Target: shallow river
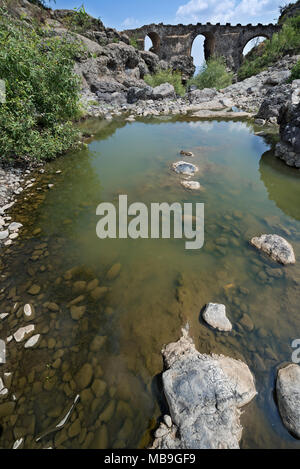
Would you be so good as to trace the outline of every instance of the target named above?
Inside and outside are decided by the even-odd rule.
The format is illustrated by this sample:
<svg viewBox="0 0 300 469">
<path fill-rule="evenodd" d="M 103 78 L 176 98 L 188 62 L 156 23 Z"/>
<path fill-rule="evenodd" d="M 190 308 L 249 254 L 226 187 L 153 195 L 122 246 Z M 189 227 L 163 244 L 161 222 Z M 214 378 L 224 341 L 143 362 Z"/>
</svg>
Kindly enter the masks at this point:
<svg viewBox="0 0 300 469">
<path fill-rule="evenodd" d="M 255 135 L 252 126 L 245 122 L 207 122 L 163 119 L 136 123 L 88 121 L 82 125 L 83 130 L 94 134 L 86 149 L 69 154 L 47 165 L 45 174 L 36 173 L 36 184 L 26 191 L 12 213 L 13 219 L 25 224 L 18 241 L 2 255 L 1 274 L 1 313 L 9 313 L 8 317 L 0 322 L 0 338 L 4 339 L 23 325 L 33 324 L 42 338 L 35 349 L 24 349 L 24 342 L 16 343 L 13 339 L 7 346 L 7 365 L 1 365 L 1 372 L 13 372 L 12 376 L 6 378 L 9 394 L 0 398 L 0 403 L 12 403 L 2 409 L 0 447 L 11 448 L 16 440 L 24 437 L 23 448 L 144 448 L 150 443 L 152 432 L 160 415 L 167 411 L 161 390 L 162 357 L 160 352 L 164 344 L 179 339 L 181 327 L 188 323 L 197 347 L 203 353 L 221 353 L 245 361 L 255 376 L 258 396 L 245 410 L 241 420 L 244 428 L 241 446 L 245 448 L 299 448 L 300 444 L 285 429 L 278 414 L 274 394 L 274 385 L 277 367 L 282 363 L 291 361 L 292 341 L 300 337 L 299 295 L 300 263 L 286 268 L 272 262 L 248 245 L 251 237 L 265 233 L 279 233 L 293 244 L 296 256 L 300 260 L 300 172 L 287 167 L 273 156 L 269 139 Z M 119 194 L 127 194 L 129 202 L 203 202 L 205 206 L 205 245 L 200 251 L 186 251 L 185 240 L 99 240 L 96 235 L 96 208 L 100 202 L 117 202 Z M 192 151 L 196 157 L 186 159 L 200 167 L 194 179 L 201 183 L 202 191 L 188 192 L 180 184 L 181 177 L 170 170 L 171 163 L 181 160 L 180 150 Z M 203 323 L 200 312 L 207 302 L 224 302 L 233 327 L 232 333 L 216 332 Z M 65 426 L 58 432 L 54 427 L 65 417 L 78 393 L 82 395 Z M 34 308 L 34 319 L 26 323 L 23 312 L 24 303 Z"/>
</svg>

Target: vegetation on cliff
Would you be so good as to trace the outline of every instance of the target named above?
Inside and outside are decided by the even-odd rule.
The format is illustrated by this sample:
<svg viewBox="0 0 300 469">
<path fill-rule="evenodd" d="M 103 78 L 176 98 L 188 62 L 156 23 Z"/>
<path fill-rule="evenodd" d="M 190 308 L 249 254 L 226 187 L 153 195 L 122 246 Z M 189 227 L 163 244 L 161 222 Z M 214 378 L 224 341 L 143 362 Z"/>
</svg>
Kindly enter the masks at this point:
<svg viewBox="0 0 300 469">
<path fill-rule="evenodd" d="M 271 65 L 277 62 L 281 58 L 289 54 L 296 54 L 300 52 L 300 15 L 289 17 L 283 25 L 282 30 L 279 32 L 274 34 L 271 39 L 263 42 L 256 50 L 249 54 L 239 70 L 238 77 L 241 80 L 257 74 Z"/>
<path fill-rule="evenodd" d="M 82 51 L 80 46 L 66 38 L 53 35 L 50 30 L 46 31 L 23 20 L 19 21 L 11 18 L 4 9 L 0 9 L 0 78 L 5 81 L 6 91 L 6 101 L 0 105 L 0 154 L 2 159 L 51 159 L 72 147 L 78 140 L 78 134 L 71 122 L 80 115 L 79 96 L 79 79 L 73 71 L 75 59 Z"/>
</svg>

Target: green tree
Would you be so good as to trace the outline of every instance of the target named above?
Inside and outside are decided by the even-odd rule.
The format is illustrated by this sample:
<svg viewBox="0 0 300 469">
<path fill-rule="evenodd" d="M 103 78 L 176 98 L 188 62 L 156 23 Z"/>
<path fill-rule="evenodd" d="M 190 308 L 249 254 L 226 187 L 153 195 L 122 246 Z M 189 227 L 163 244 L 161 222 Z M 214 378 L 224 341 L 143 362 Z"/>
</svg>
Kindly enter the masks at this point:
<svg viewBox="0 0 300 469">
<path fill-rule="evenodd" d="M 16 21 L 9 17 L 6 10 L 0 9 L 0 78 L 5 81 L 6 89 L 6 101 L 0 105 L 0 152 L 1 158 L 19 158 L 50 159 L 72 147 L 78 140 L 78 134 L 71 122 L 80 115 L 79 98 L 79 80 L 73 71 L 75 60 L 83 51 L 82 47 L 66 37 L 58 37 L 47 31 L 31 27 L 24 21 Z"/>
</svg>

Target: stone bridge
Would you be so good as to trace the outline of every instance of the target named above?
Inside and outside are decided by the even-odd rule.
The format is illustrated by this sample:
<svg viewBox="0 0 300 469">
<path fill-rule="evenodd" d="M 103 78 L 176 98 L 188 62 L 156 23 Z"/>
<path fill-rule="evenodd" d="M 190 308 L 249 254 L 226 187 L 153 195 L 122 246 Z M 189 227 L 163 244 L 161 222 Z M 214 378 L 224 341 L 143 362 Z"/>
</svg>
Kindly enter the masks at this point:
<svg viewBox="0 0 300 469">
<path fill-rule="evenodd" d="M 162 24 L 156 24 L 146 25 L 137 29 L 123 31 L 131 38 L 134 38 L 137 42 L 139 50 L 145 50 L 145 40 L 146 36 L 151 38 L 153 45 L 151 51 L 157 54 L 161 60 L 169 61 L 177 56 L 186 56 L 191 57 L 193 43 L 197 36 L 201 35 L 205 37 L 204 48 L 204 52 L 206 60 L 213 55 L 224 56 L 229 68 L 236 72 L 239 68 L 243 60 L 243 52 L 244 48 L 250 40 L 260 36 L 270 39 L 274 33 L 279 31 L 282 26 L 273 24 L 265 25 L 262 24 L 254 25 L 249 24 L 245 26 L 238 24 L 233 26 L 229 23 L 225 25 L 218 24 L 214 25 L 210 23 L 205 24 L 187 25 L 166 25 Z"/>
</svg>

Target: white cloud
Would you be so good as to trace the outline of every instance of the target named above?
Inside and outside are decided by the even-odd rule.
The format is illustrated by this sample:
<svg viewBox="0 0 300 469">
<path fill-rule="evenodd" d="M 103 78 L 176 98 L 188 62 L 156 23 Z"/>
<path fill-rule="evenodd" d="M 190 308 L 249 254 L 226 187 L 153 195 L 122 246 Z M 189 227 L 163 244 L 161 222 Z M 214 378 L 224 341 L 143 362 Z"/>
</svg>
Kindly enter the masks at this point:
<svg viewBox="0 0 300 469">
<path fill-rule="evenodd" d="M 135 18 L 133 17 L 128 17 L 122 22 L 122 26 L 126 27 L 127 28 L 133 28 L 141 26 L 141 22 Z"/>
<path fill-rule="evenodd" d="M 190 0 L 188 3 L 179 7 L 176 14 L 178 16 L 188 16 L 196 14 L 202 11 L 207 9 L 210 5 L 204 0 Z"/>
<path fill-rule="evenodd" d="M 259 22 L 268 23 L 275 20 L 279 15 L 279 7 L 282 3 L 282 0 L 196 0 L 189 0 L 188 2 L 180 6 L 176 13 L 176 20 L 179 22 L 200 22 L 205 23 L 209 21 L 213 23 L 218 23 L 225 24 L 227 21 L 233 24 L 240 23 L 247 24 L 251 22 L 255 24 Z"/>
</svg>

